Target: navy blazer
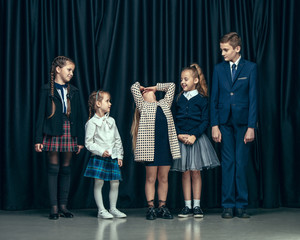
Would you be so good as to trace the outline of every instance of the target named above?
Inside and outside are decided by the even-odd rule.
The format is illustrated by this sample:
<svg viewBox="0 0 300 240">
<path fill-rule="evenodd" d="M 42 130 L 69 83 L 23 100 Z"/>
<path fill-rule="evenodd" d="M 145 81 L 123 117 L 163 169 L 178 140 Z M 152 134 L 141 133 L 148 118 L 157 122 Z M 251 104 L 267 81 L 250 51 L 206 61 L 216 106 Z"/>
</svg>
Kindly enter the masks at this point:
<svg viewBox="0 0 300 240">
<path fill-rule="evenodd" d="M 36 132 L 35 143 L 42 143 L 43 137 L 46 134 L 52 136 L 59 136 L 63 134 L 63 117 L 61 97 L 60 96 L 56 89 L 54 89 L 54 97 L 51 96 L 50 83 L 46 83 L 41 89 L 39 106 L 36 127 Z M 71 134 L 73 137 L 77 137 L 77 141 L 78 145 L 84 145 L 84 128 L 82 114 L 80 104 L 79 90 L 77 88 L 70 84 L 70 90 L 69 95 L 71 107 L 71 113 L 69 117 L 70 122 Z M 52 98 L 53 98 L 56 108 L 55 114 L 50 118 L 48 119 L 52 112 Z"/>
<path fill-rule="evenodd" d="M 230 66 L 229 62 L 224 61 L 216 65 L 213 73 L 211 97 L 211 126 L 214 126 L 222 124 L 226 124 L 231 111 L 232 120 L 239 124 L 247 125 L 251 128 L 256 128 L 257 124 L 257 94 L 256 90 L 257 80 L 257 65 L 254 63 L 241 58 L 233 81 L 232 82 Z"/>
</svg>

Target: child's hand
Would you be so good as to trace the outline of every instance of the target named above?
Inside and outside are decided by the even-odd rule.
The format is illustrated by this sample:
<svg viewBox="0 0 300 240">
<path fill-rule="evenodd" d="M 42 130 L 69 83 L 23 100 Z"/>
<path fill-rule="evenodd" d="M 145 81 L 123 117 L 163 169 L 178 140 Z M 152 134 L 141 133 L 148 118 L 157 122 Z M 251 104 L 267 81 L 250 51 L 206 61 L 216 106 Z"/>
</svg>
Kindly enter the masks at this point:
<svg viewBox="0 0 300 240">
<path fill-rule="evenodd" d="M 140 91 L 143 92 L 144 92 L 145 88 L 144 86 L 140 86 Z"/>
<path fill-rule="evenodd" d="M 191 135 L 186 139 L 185 144 L 189 145 L 193 145 L 196 140 L 196 137 L 193 135 Z"/>
<path fill-rule="evenodd" d="M 35 151 L 38 152 L 42 152 L 43 146 L 43 144 L 37 143 L 39 144 L 35 144 Z"/>
<path fill-rule="evenodd" d="M 156 86 L 150 86 L 152 87 L 147 87 L 144 89 L 144 93 L 145 92 L 153 91 L 155 93 L 157 91 L 157 87 Z"/>
<path fill-rule="evenodd" d="M 248 128 L 246 133 L 244 137 L 244 142 L 245 144 L 249 142 L 252 142 L 254 140 L 255 136 L 254 128 Z"/>
<path fill-rule="evenodd" d="M 118 159 L 118 163 L 119 167 L 122 167 L 123 165 L 123 160 L 122 159 Z"/>
<path fill-rule="evenodd" d="M 182 143 L 185 143 L 187 138 L 190 136 L 187 134 L 180 134 L 179 133 L 178 138 Z"/>
<path fill-rule="evenodd" d="M 106 149 L 102 155 L 102 157 L 110 157 L 111 156 L 107 150 Z"/>
<path fill-rule="evenodd" d="M 79 154 L 82 148 L 83 150 L 84 146 L 82 145 L 78 145 L 78 152 L 77 150 L 76 154 Z"/>
<path fill-rule="evenodd" d="M 213 126 L 212 129 L 212 137 L 215 142 L 221 142 L 222 138 L 222 136 L 218 126 Z"/>
</svg>

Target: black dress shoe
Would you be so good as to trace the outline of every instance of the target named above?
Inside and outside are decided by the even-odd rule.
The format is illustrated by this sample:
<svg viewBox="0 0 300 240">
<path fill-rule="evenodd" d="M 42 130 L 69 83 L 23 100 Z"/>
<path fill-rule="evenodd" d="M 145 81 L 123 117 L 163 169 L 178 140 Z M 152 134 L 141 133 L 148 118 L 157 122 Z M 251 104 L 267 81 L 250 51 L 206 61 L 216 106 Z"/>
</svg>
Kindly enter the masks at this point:
<svg viewBox="0 0 300 240">
<path fill-rule="evenodd" d="M 233 208 L 225 208 L 224 207 L 223 212 L 221 216 L 222 218 L 229 219 L 233 218 Z"/>
<path fill-rule="evenodd" d="M 249 214 L 247 213 L 246 209 L 242 208 L 237 208 L 236 211 L 236 216 L 239 218 L 250 218 Z"/>
<path fill-rule="evenodd" d="M 178 215 L 178 217 L 182 218 L 186 218 L 192 216 L 193 214 L 192 208 L 191 210 L 188 206 L 185 206 L 180 212 Z"/>
<path fill-rule="evenodd" d="M 65 211 L 60 211 L 60 216 L 62 217 L 69 218 L 73 218 L 74 216 L 72 213 L 67 210 L 63 210 Z"/>
<path fill-rule="evenodd" d="M 200 206 L 197 206 L 193 208 L 193 214 L 194 218 L 203 218 L 204 216 L 202 209 L 201 210 Z"/>
<path fill-rule="evenodd" d="M 155 220 L 157 217 L 157 215 L 154 207 L 149 207 L 147 212 L 146 215 L 146 219 L 149 220 Z"/>
<path fill-rule="evenodd" d="M 160 207 L 159 206 L 157 213 L 157 217 L 165 219 L 173 219 L 173 216 L 165 205 L 164 205 Z"/>
<path fill-rule="evenodd" d="M 57 213 L 50 213 L 48 218 L 51 220 L 58 220 L 59 218 L 59 214 Z"/>
</svg>

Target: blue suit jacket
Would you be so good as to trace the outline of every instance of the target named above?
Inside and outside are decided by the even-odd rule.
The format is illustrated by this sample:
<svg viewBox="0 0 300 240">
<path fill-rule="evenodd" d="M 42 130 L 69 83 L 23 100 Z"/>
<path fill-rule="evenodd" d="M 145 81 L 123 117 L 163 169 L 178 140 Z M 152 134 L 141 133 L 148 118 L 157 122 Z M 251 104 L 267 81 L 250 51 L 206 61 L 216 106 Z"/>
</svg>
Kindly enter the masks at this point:
<svg viewBox="0 0 300 240">
<path fill-rule="evenodd" d="M 242 124 L 247 125 L 252 128 L 256 128 L 257 120 L 257 94 L 256 90 L 257 80 L 257 65 L 254 63 L 241 58 L 233 81 L 232 82 L 230 66 L 229 62 L 224 61 L 221 63 L 216 65 L 214 69 L 212 82 L 211 101 L 211 126 L 226 124 L 231 111 L 233 121 L 234 121 L 238 124 Z"/>
</svg>

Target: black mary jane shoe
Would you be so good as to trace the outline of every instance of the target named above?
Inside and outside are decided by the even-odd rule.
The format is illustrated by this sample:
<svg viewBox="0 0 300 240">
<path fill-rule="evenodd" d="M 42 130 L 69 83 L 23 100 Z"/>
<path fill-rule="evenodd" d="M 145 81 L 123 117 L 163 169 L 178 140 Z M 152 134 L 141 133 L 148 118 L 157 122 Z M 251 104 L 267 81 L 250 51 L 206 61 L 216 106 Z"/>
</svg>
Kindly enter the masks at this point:
<svg viewBox="0 0 300 240">
<path fill-rule="evenodd" d="M 156 211 L 154 207 L 149 207 L 147 212 L 146 215 L 146 219 L 149 220 L 155 220 L 157 217 Z"/>
<path fill-rule="evenodd" d="M 69 218 L 73 218 L 74 216 L 71 212 L 67 211 L 63 210 L 65 211 L 60 211 L 60 214 L 58 214 L 62 217 Z"/>
<path fill-rule="evenodd" d="M 58 220 L 59 218 L 59 214 L 57 213 L 53 213 L 55 214 L 50 213 L 48 218 L 51 220 Z"/>
<path fill-rule="evenodd" d="M 164 205 L 160 207 L 159 207 L 157 211 L 157 216 L 158 218 L 169 219 L 173 219 L 173 215 L 170 212 L 168 208 Z"/>
</svg>

